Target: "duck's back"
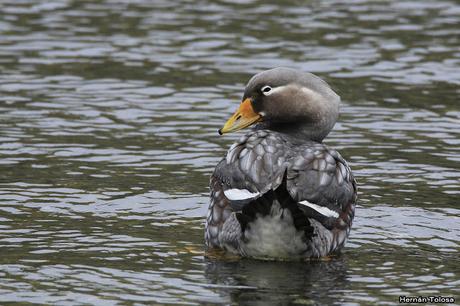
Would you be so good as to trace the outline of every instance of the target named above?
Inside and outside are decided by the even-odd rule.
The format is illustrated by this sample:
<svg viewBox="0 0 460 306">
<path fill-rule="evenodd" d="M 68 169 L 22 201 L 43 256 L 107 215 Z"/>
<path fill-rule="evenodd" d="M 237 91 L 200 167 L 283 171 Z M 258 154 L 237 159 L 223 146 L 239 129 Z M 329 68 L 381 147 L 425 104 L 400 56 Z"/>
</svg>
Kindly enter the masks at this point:
<svg viewBox="0 0 460 306">
<path fill-rule="evenodd" d="M 267 130 L 257 130 L 247 134 L 231 147 L 226 156 L 217 166 L 211 178 L 211 200 L 206 223 L 205 238 L 207 246 L 222 248 L 232 252 L 251 257 L 302 257 L 307 258 L 325 256 L 340 249 L 343 245 L 348 235 L 354 215 L 354 209 L 356 202 L 356 188 L 352 172 L 345 161 L 338 152 L 322 144 L 311 141 L 301 141 L 285 134 Z"/>
</svg>

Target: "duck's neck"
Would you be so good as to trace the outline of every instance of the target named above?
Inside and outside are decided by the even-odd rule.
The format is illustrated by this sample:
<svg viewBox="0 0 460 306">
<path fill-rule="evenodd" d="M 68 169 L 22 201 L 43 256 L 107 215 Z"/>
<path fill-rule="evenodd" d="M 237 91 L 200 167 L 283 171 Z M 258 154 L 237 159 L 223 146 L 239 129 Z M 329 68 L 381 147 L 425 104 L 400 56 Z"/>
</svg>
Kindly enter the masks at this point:
<svg viewBox="0 0 460 306">
<path fill-rule="evenodd" d="M 304 122 L 262 122 L 256 125 L 254 129 L 266 129 L 289 135 L 290 136 L 298 140 L 305 141 L 313 141 L 321 143 L 323 140 L 329 133 L 332 129 L 335 123 L 335 120 L 325 122 L 321 122 L 321 124 L 308 123 Z"/>
</svg>

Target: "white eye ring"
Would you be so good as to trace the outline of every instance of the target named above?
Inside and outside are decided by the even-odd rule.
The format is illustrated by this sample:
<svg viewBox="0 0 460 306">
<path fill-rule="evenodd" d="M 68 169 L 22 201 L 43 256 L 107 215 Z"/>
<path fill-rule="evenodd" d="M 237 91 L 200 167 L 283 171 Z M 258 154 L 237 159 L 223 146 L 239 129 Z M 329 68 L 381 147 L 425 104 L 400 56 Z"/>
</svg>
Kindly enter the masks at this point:
<svg viewBox="0 0 460 306">
<path fill-rule="evenodd" d="M 267 85 L 261 88 L 261 92 L 266 96 L 270 95 L 272 92 L 272 87 L 271 87 Z"/>
</svg>

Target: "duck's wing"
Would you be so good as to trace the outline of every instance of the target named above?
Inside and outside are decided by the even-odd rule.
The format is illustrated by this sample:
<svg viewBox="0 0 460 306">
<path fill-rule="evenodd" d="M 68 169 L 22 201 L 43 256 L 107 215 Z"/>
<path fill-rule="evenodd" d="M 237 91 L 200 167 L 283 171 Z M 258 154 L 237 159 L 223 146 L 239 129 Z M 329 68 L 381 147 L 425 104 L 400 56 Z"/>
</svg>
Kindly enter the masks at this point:
<svg viewBox="0 0 460 306">
<path fill-rule="evenodd" d="M 298 202 L 301 209 L 305 211 L 306 215 L 317 220 L 330 230 L 334 228 L 341 229 L 350 228 L 354 215 L 354 209 L 357 199 L 357 194 L 356 183 L 351 170 L 347 163 L 338 152 L 322 144 L 316 143 L 304 145 L 297 148 L 297 152 L 290 160 L 288 170 L 288 181 L 287 188 L 292 197 Z"/>
<path fill-rule="evenodd" d="M 218 237 L 224 223 L 230 217 L 232 212 L 238 212 L 242 210 L 244 206 L 274 189 L 281 184 L 285 168 L 286 152 L 283 148 L 285 145 L 283 139 L 265 131 L 249 132 L 230 148 L 225 158 L 220 161 L 210 179 L 210 204 L 206 221 L 205 240 L 208 246 L 219 246 Z M 235 231 L 239 231 L 236 227 Z"/>
<path fill-rule="evenodd" d="M 222 183 L 223 192 L 230 202 L 234 210 L 240 210 L 249 200 L 257 198 L 261 196 L 270 190 L 274 190 L 281 184 L 283 176 L 288 165 L 287 159 L 289 155 L 289 144 L 281 137 L 277 134 L 270 133 L 263 131 L 249 133 L 243 137 L 229 149 L 226 156 L 217 166 L 212 176 Z"/>
</svg>

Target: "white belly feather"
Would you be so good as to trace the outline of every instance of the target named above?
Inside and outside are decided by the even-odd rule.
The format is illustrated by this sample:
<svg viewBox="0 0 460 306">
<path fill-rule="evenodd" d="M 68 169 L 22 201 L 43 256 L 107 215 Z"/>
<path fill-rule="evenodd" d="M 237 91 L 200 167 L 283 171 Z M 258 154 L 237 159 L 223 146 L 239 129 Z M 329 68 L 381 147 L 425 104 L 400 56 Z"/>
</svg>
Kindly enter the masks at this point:
<svg viewBox="0 0 460 306">
<path fill-rule="evenodd" d="M 290 211 L 287 209 L 281 209 L 279 204 L 272 204 L 271 213 L 265 216 L 259 215 L 253 222 L 249 223 L 244 235 L 245 239 L 241 246 L 242 249 L 247 256 L 258 258 L 290 258 L 300 256 L 306 249 L 304 233 L 297 230 L 294 225 Z"/>
</svg>

